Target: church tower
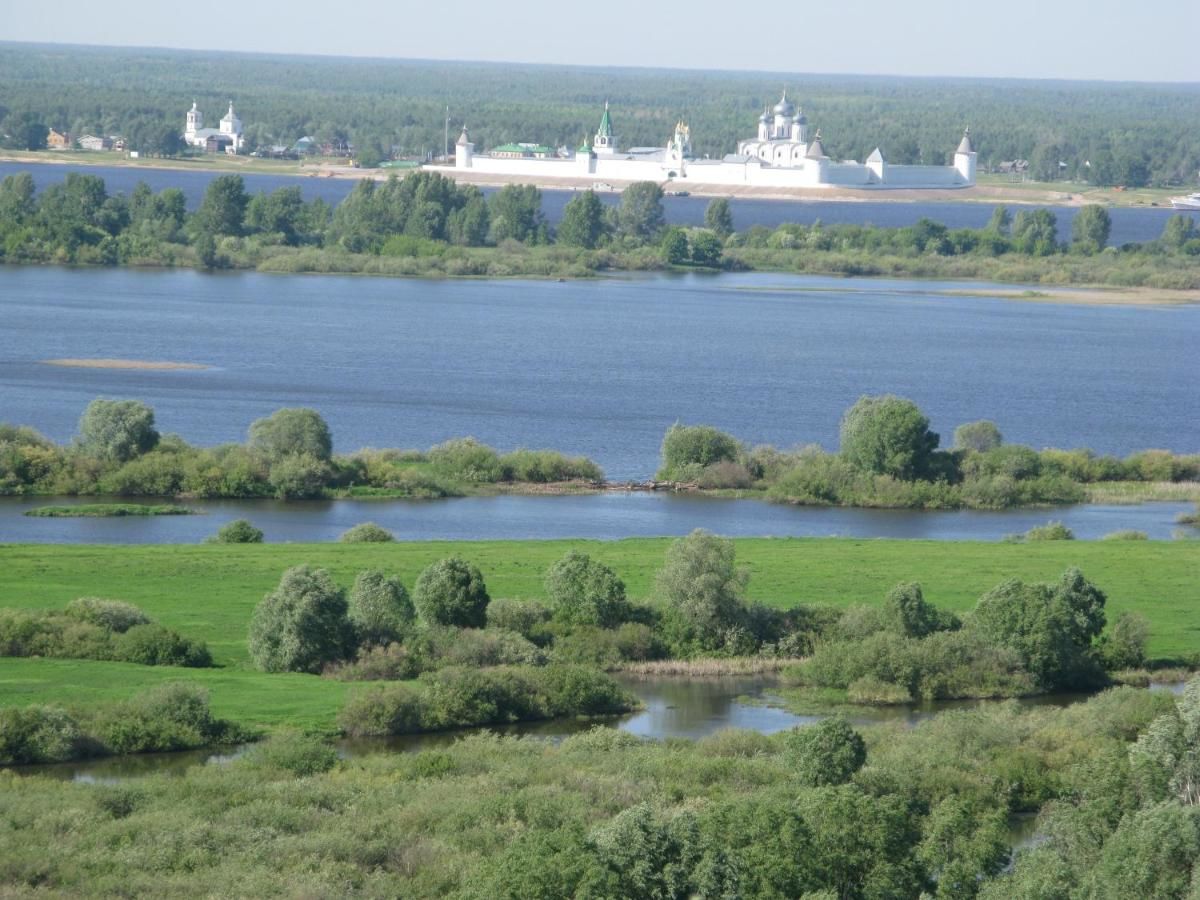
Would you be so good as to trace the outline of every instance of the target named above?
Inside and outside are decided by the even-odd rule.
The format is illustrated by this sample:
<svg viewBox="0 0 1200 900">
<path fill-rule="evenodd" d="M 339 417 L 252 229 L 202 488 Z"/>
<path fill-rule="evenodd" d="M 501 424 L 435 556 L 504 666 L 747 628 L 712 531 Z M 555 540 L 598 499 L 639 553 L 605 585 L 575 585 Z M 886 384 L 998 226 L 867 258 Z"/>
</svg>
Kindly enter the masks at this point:
<svg viewBox="0 0 1200 900">
<path fill-rule="evenodd" d="M 195 99 L 191 108 L 187 113 L 186 118 L 185 137 L 189 139 L 194 138 L 199 130 L 203 128 L 203 119 L 202 114 L 198 109 Z"/>
<path fill-rule="evenodd" d="M 967 185 L 974 185 L 976 181 L 977 156 L 967 127 L 964 131 L 963 137 L 955 152 L 954 159 L 954 167 L 962 177 Z"/>
<path fill-rule="evenodd" d="M 610 115 L 608 102 L 606 101 L 603 115 L 599 126 L 593 140 L 593 152 L 597 155 L 614 155 L 617 151 L 617 138 L 613 131 Z"/>
<path fill-rule="evenodd" d="M 474 144 L 470 140 L 465 122 L 462 131 L 455 145 L 455 162 L 456 168 L 472 168 Z"/>
</svg>

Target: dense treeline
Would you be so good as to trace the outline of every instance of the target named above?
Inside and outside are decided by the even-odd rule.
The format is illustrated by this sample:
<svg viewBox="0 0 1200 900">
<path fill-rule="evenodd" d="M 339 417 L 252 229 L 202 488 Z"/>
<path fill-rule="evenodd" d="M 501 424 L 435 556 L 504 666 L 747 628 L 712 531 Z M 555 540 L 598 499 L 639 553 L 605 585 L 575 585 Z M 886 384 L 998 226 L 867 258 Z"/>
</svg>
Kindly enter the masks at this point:
<svg viewBox="0 0 1200 900">
<path fill-rule="evenodd" d="M 176 152 L 184 114 L 195 98 L 214 123 L 231 97 L 236 100 L 251 145 L 291 144 L 306 134 L 322 142 L 350 141 L 376 157 L 393 150 L 410 157 L 443 152 L 445 104 L 451 107 L 451 142 L 464 119 L 482 147 L 522 140 L 572 148 L 595 130 L 605 100 L 613 104 L 614 123 L 624 145 L 660 146 L 681 116 L 690 122 L 698 154 L 716 156 L 732 152 L 738 139 L 751 136 L 763 107 L 776 101 L 783 85 L 821 131 L 832 156 L 863 160 L 879 145 L 892 163 L 946 164 L 966 124 L 976 136 L 984 169 L 1002 160 L 1027 159 L 1039 179 L 1068 177 L 1100 184 L 1193 184 L 1200 166 L 1200 90 L 1196 86 L 802 75 L 773 73 L 691 72 L 421 61 L 360 60 L 181 51 L 7 44 L 0 53 L 0 82 L 8 86 L 0 113 L 0 129 L 10 146 L 36 146 L 49 126 L 77 134 L 123 134 L 145 152 Z"/>
<path fill-rule="evenodd" d="M 1014 217 L 1002 206 L 983 229 L 951 229 L 927 219 L 901 229 L 850 225 L 785 225 L 734 233 L 728 200 L 712 200 L 702 229 L 666 226 L 661 186 L 644 181 L 625 188 L 618 206 L 607 209 L 592 191 L 581 192 L 567 204 L 560 225 L 552 231 L 543 214 L 540 190 L 532 186 L 509 185 L 487 198 L 474 186 L 461 186 L 437 173 L 421 172 L 380 182 L 364 180 L 333 210 L 323 200 L 304 201 L 299 186 L 251 196 L 239 175 L 219 176 L 210 183 L 199 209 L 188 214 L 181 191 L 167 188 L 156 195 L 142 183 L 129 195 L 109 195 L 101 178 L 74 172 L 39 195 L 29 174 L 10 175 L 0 182 L 0 262 L 196 266 L 204 268 L 255 268 L 278 272 L 350 272 L 418 276 L 590 275 L 599 271 L 697 267 L 710 270 L 759 268 L 846 274 L 981 277 L 1005 281 L 1105 284 L 1185 289 L 1200 286 L 1200 234 L 1190 216 L 1169 218 L 1159 240 L 1108 248 L 1112 220 L 1101 206 L 1085 206 L 1073 221 L 1071 236 L 1059 235 L 1056 217 L 1047 209 L 1019 211 Z"/>
</svg>

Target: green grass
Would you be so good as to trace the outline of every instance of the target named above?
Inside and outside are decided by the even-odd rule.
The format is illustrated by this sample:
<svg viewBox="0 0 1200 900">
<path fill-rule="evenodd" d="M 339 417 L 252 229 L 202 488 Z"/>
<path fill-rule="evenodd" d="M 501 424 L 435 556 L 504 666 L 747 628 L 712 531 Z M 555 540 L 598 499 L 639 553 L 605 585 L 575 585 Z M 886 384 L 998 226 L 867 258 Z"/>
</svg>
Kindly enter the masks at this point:
<svg viewBox="0 0 1200 900">
<path fill-rule="evenodd" d="M 358 570 L 381 567 L 411 586 L 423 567 L 444 556 L 460 554 L 481 568 L 493 597 L 541 598 L 544 570 L 570 548 L 581 549 L 616 569 L 634 599 L 649 599 L 668 539 L 630 539 L 616 542 L 568 541 L 275 545 L 0 545 L 0 606 L 55 609 L 80 596 L 100 596 L 134 602 L 163 625 L 209 644 L 217 670 L 191 670 L 63 660 L 0 659 L 0 704 L 75 703 L 124 697 L 145 686 L 179 678 L 196 679 L 211 688 L 215 714 L 248 724 L 295 724 L 328 728 L 348 686 L 308 675 L 264 675 L 251 670 L 245 639 L 252 610 L 288 566 L 307 563 L 329 568 L 338 582 L 349 587 Z M 738 539 L 738 562 L 750 570 L 749 598 L 772 605 L 877 603 L 897 581 L 919 580 L 929 601 L 956 610 L 970 609 L 980 594 L 1008 577 L 1049 581 L 1074 564 L 1108 593 L 1110 617 L 1130 609 L 1146 615 L 1151 625 L 1150 654 L 1161 659 L 1200 652 L 1200 542 L 1117 541 L 1022 544 L 826 539 Z"/>
<path fill-rule="evenodd" d="M 26 511 L 23 515 L 33 517 L 108 517 L 195 515 L 196 511 L 187 507 L 172 505 L 121 504 L 100 504 L 56 505 L 33 508 Z"/>
</svg>

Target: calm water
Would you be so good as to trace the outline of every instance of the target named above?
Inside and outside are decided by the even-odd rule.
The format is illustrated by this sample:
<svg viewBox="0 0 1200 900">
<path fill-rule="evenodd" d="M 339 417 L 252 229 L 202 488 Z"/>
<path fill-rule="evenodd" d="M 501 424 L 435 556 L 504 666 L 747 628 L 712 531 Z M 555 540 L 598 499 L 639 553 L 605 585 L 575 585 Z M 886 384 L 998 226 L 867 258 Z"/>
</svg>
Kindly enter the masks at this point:
<svg viewBox="0 0 1200 900">
<path fill-rule="evenodd" d="M 647 739 L 702 738 L 729 727 L 770 734 L 819 721 L 822 715 L 797 715 L 771 705 L 776 682 L 763 677 L 731 677 L 699 678 L 618 676 L 621 681 L 641 700 L 644 708 L 632 714 L 606 719 L 606 724 Z M 17 771 L 85 782 L 112 783 L 151 774 L 181 774 L 195 765 L 226 763 L 250 749 L 248 745 L 241 748 L 113 757 L 81 762 L 19 767 Z M 421 750 L 447 746 L 468 733 L 485 730 L 506 734 L 534 736 L 554 740 L 594 727 L 596 723 L 582 720 L 557 720 L 478 729 L 388 738 L 345 739 L 338 743 L 343 757 Z M 862 725 L 893 721 L 914 725 L 944 711 L 973 707 L 990 701 L 948 701 L 917 706 L 865 707 L 849 717 L 852 723 Z M 1022 706 L 1063 706 L 1086 699 L 1086 695 L 1062 694 L 1017 700 Z"/>
<path fill-rule="evenodd" d="M 840 201 L 732 199 L 735 228 L 744 229 L 757 225 L 773 227 L 786 222 L 871 224 L 888 227 L 908 226 L 925 216 L 953 228 L 985 226 L 995 205 L 957 202 Z M 183 190 L 192 209 L 198 205 L 209 182 L 222 173 L 214 172 L 50 164 L 0 163 L 0 178 L 20 172 L 31 172 L 39 188 L 62 181 L 71 170 L 104 177 L 110 193 L 130 194 L 139 180 L 145 180 L 156 192 L 172 186 Z M 249 174 L 244 176 L 248 191 L 258 193 L 299 184 L 307 200 L 321 198 L 334 206 L 354 188 L 354 179 Z M 1168 217 L 1175 212 L 1166 208 L 1141 208 L 1115 208 L 1110 211 L 1113 224 L 1110 242 L 1115 245 L 1158 238 Z M 709 199 L 697 197 L 666 197 L 664 205 L 669 222 L 700 226 Z M 547 218 L 553 223 L 560 221 L 563 209 L 573 194 L 569 191 L 543 191 L 543 205 Z M 1067 237 L 1077 208 L 1048 206 L 1058 217 L 1060 236 Z M 618 193 L 600 194 L 602 202 L 612 206 L 619 202 Z"/>
<path fill-rule="evenodd" d="M 1122 453 L 1148 447 L 1200 451 L 1200 394 L 1197 389 L 1200 306 L 1170 308 L 1094 307 L 930 295 L 957 285 L 755 274 L 621 278 L 577 282 L 447 281 L 0 266 L 0 420 L 32 425 L 59 441 L 71 438 L 83 407 L 97 396 L 141 398 L 156 408 L 160 429 L 205 445 L 244 439 L 249 422 L 282 406 L 313 406 L 328 418 L 340 451 L 369 446 L 425 447 L 468 433 L 499 448 L 550 447 L 591 456 L 615 479 L 647 477 L 655 470 L 662 433 L 675 421 L 712 423 L 751 443 L 836 445 L 840 414 L 864 393 L 896 392 L 916 400 L 946 437 L 963 421 L 994 418 L 1009 441 Z M 113 357 L 205 363 L 208 370 L 155 372 L 60 368 L 39 361 L 59 357 Z"/>
<path fill-rule="evenodd" d="M 698 527 L 729 536 L 897 538 L 936 540 L 993 540 L 1055 520 L 1063 521 L 1081 539 L 1091 540 L 1121 529 L 1143 530 L 1153 539 L 1170 539 L 1177 528 L 1175 516 L 1191 509 L 1191 504 L 1085 505 L 1051 509 L 1001 511 L 919 511 L 794 507 L 763 502 L 660 493 L 609 493 L 579 496 L 510 496 L 463 498 L 432 501 L 374 500 L 313 501 L 285 503 L 273 501 L 197 501 L 186 504 L 204 515 L 106 518 L 45 518 L 24 516 L 23 511 L 35 506 L 77 503 L 79 498 L 0 498 L 0 543 L 198 543 L 232 519 L 247 518 L 264 531 L 268 542 L 330 542 L 355 524 L 372 520 L 393 532 L 401 540 L 592 539 L 608 540 L 641 536 L 683 535 Z"/>
</svg>

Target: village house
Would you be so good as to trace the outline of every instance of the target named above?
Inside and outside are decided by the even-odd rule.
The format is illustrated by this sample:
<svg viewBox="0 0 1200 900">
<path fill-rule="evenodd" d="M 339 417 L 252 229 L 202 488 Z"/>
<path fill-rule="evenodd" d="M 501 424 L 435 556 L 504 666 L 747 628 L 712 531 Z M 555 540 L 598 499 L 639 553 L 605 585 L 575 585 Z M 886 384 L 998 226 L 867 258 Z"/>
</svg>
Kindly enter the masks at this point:
<svg viewBox="0 0 1200 900">
<path fill-rule="evenodd" d="M 49 131 L 47 139 L 47 147 L 51 150 L 68 150 L 72 148 L 73 142 L 69 133 L 65 132 L 60 132 L 52 128 Z"/>
</svg>

